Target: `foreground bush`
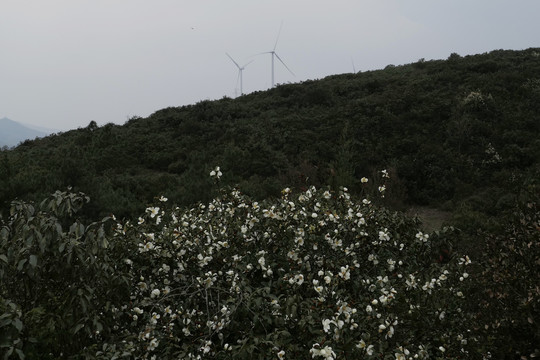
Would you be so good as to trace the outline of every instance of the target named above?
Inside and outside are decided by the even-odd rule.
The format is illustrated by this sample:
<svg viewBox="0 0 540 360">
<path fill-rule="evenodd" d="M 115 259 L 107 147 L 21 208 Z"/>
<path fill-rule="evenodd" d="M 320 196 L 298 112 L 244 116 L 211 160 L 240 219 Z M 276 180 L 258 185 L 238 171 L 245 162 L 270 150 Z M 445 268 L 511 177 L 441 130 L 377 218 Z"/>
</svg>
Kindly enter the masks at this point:
<svg viewBox="0 0 540 360">
<path fill-rule="evenodd" d="M 38 206 L 14 200 L 11 207 L 10 218 L 0 223 L 0 352 L 5 357 L 47 359 L 67 358 L 78 354 L 82 348 L 95 343 L 94 335 L 101 331 L 107 331 L 110 326 L 102 314 L 116 302 L 127 297 L 129 281 L 115 269 L 117 248 L 107 240 L 106 225 L 110 220 L 106 219 L 85 226 L 81 221 L 74 219 L 75 215 L 89 200 L 84 194 L 58 191 Z"/>
<path fill-rule="evenodd" d="M 487 257 L 472 260 L 452 247 L 461 240 L 462 234 L 450 227 L 429 235 L 422 232 L 417 221 L 374 205 L 369 199 L 353 199 L 345 188 L 337 192 L 313 188 L 296 195 L 286 188 L 280 199 L 256 202 L 236 190 L 226 191 L 209 203 L 186 209 L 171 207 L 163 196 L 136 221 L 118 222 L 112 217 L 85 226 L 76 216 L 76 211 L 89 200 L 82 194 L 58 192 L 38 207 L 13 201 L 11 216 L 0 224 L 0 353 L 4 358 L 167 359 L 179 358 L 248 359 L 429 359 L 511 358 L 517 354 L 528 356 L 536 351 L 531 344 L 537 337 L 538 292 L 534 276 L 538 264 L 537 211 L 531 204 L 505 236 L 485 236 Z M 217 180 L 221 174 L 217 168 L 211 173 Z M 383 184 L 377 190 L 384 195 Z M 504 250 L 498 253 L 496 243 Z"/>
<path fill-rule="evenodd" d="M 166 199 L 147 210 L 137 223 L 118 224 L 115 235 L 129 248 L 123 261 L 134 281 L 129 302 L 107 315 L 117 321 L 118 334 L 126 341 L 113 347 L 105 346 L 95 354 L 106 356 L 129 354 L 144 358 L 227 358 L 250 359 L 287 358 L 293 359 L 322 358 L 328 359 L 391 356 L 395 358 L 468 358 L 469 347 L 476 342 L 471 337 L 469 323 L 462 309 L 466 296 L 460 289 L 463 282 L 469 281 L 467 269 L 471 261 L 467 256 L 455 256 L 446 262 L 439 262 L 438 252 L 454 234 L 450 228 L 433 238 L 419 231 L 417 223 L 399 214 L 376 208 L 367 200 L 353 201 L 345 189 L 338 194 L 313 188 L 294 196 L 286 188 L 281 199 L 273 202 L 253 202 L 235 190 L 209 203 L 190 209 L 166 209 Z"/>
<path fill-rule="evenodd" d="M 475 264 L 476 276 L 471 288 L 467 291 L 472 299 L 468 304 L 467 310 L 473 317 L 484 349 L 498 359 L 527 359 L 540 357 L 540 295 L 540 209 L 539 205 L 540 193 L 538 186 L 530 186 L 522 190 L 526 195 L 521 203 L 510 210 L 505 218 L 500 220 L 500 231 L 490 232 L 483 231 L 477 236 L 483 240 L 477 246 L 484 256 Z"/>
</svg>

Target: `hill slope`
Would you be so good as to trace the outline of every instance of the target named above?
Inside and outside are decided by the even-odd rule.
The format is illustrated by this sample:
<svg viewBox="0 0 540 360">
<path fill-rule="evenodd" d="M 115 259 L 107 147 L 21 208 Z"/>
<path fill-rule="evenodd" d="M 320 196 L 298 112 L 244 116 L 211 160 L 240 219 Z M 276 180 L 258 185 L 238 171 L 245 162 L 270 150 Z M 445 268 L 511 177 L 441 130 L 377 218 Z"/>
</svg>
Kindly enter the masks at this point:
<svg viewBox="0 0 540 360">
<path fill-rule="evenodd" d="M 376 180 L 376 171 L 387 167 L 392 175 L 395 206 L 404 203 L 442 205 L 452 208 L 466 198 L 473 210 L 495 211 L 517 195 L 524 181 L 537 178 L 540 154 L 540 49 L 529 49 L 522 51 L 495 51 L 485 54 L 462 57 L 454 53 L 446 61 L 423 61 L 401 66 L 389 66 L 383 70 L 331 76 L 321 80 L 285 85 L 233 99 L 225 98 L 218 101 L 203 101 L 194 105 L 160 110 L 146 118 L 133 118 L 121 126 L 110 124 L 100 127 L 91 124 L 87 127 L 27 143 L 3 154 L 0 160 L 0 200 L 5 202 L 16 197 L 36 199 L 55 190 L 70 185 L 91 195 L 94 214 L 111 211 L 120 216 L 138 213 L 154 196 L 163 194 L 175 202 L 185 204 L 212 197 L 212 186 L 207 174 L 217 164 L 224 170 L 223 184 L 236 184 L 250 195 L 261 198 L 276 195 L 286 186 L 300 189 L 310 185 L 348 186 L 353 192 L 365 191 L 359 179 L 364 175 Z"/>
</svg>

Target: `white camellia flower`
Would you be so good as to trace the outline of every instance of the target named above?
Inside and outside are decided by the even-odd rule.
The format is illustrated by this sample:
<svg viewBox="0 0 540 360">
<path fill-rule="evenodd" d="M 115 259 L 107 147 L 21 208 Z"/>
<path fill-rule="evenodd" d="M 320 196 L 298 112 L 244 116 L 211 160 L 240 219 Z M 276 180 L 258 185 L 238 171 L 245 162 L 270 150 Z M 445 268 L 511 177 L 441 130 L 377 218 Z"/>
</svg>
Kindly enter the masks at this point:
<svg viewBox="0 0 540 360">
<path fill-rule="evenodd" d="M 374 345 L 369 345 L 366 349 L 366 351 L 367 355 L 371 355 L 370 356 L 373 354 L 374 350 Z"/>
<path fill-rule="evenodd" d="M 150 341 L 148 348 L 149 351 L 152 351 L 156 349 L 159 344 L 159 340 L 158 340 L 154 338 Z"/>
<path fill-rule="evenodd" d="M 222 176 L 222 172 L 220 171 L 220 167 L 218 166 L 216 166 L 215 169 L 210 172 L 210 176 L 212 177 L 216 177 L 218 179 Z"/>
<path fill-rule="evenodd" d="M 153 218 L 159 214 L 160 207 L 150 207 L 145 210 L 150 214 L 151 219 L 152 218 Z"/>
<path fill-rule="evenodd" d="M 330 324 L 334 323 L 334 321 L 330 319 L 325 319 L 322 321 L 323 327 L 324 332 L 328 333 L 330 329 Z"/>
<path fill-rule="evenodd" d="M 330 346 L 325 346 L 324 348 L 320 350 L 320 356 L 322 356 L 326 359 L 335 359 L 336 354 Z"/>
<path fill-rule="evenodd" d="M 347 264 L 344 268 L 342 265 L 339 275 L 339 276 L 345 280 L 349 280 L 350 278 L 350 274 L 349 267 Z"/>
<path fill-rule="evenodd" d="M 362 350 L 365 350 L 367 355 L 371 356 L 373 353 L 374 345 L 367 345 L 363 339 L 361 339 L 359 343 L 355 346 L 358 348 Z"/>
<path fill-rule="evenodd" d="M 367 345 L 363 339 L 361 339 L 359 343 L 355 346 L 360 349 L 364 349 L 368 346 Z"/>
<path fill-rule="evenodd" d="M 390 240 L 390 237 L 388 233 L 386 228 L 385 227 L 384 231 L 379 231 L 379 240 L 383 241 L 387 241 Z"/>
<path fill-rule="evenodd" d="M 327 360 L 333 360 L 336 358 L 336 354 L 330 346 L 326 346 L 322 349 L 316 348 L 317 345 L 317 348 L 320 344 L 314 344 L 310 352 L 312 354 L 312 358 L 317 356 L 322 357 Z"/>
<path fill-rule="evenodd" d="M 416 237 L 419 241 L 424 242 L 424 243 L 428 241 L 429 237 L 429 235 L 427 234 L 421 233 L 423 232 L 418 232 L 416 235 Z"/>
<path fill-rule="evenodd" d="M 150 322 L 152 325 L 156 325 L 158 320 L 159 320 L 161 316 L 159 316 L 161 315 L 154 312 L 151 317 Z"/>
<path fill-rule="evenodd" d="M 206 354 L 209 353 L 211 349 L 210 345 L 212 345 L 212 343 L 209 339 L 209 341 L 206 341 L 204 346 L 199 349 L 204 353 L 202 354 Z"/>
</svg>

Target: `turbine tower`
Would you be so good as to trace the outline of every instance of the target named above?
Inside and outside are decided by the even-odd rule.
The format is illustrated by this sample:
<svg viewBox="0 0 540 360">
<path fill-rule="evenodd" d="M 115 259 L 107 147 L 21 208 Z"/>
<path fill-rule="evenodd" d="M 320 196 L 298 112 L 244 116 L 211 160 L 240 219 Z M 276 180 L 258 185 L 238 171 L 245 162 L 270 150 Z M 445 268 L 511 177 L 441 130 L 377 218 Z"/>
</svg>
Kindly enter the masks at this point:
<svg viewBox="0 0 540 360">
<path fill-rule="evenodd" d="M 230 59 L 236 66 L 239 70 L 238 77 L 240 81 L 240 94 L 243 95 L 243 71 L 247 65 L 254 61 L 253 60 L 247 63 L 241 67 L 227 52 L 226 54 Z M 238 84 L 238 79 L 237 82 Z"/>
<path fill-rule="evenodd" d="M 259 54 L 259 55 L 264 54 L 271 54 L 271 71 L 272 87 L 276 86 L 275 85 L 274 76 L 274 58 L 277 58 L 290 73 L 294 76 L 296 75 L 287 67 L 287 66 L 284 62 L 275 51 L 278 42 L 282 27 L 283 23 L 282 21 L 275 44 L 272 51 L 264 52 Z"/>
</svg>

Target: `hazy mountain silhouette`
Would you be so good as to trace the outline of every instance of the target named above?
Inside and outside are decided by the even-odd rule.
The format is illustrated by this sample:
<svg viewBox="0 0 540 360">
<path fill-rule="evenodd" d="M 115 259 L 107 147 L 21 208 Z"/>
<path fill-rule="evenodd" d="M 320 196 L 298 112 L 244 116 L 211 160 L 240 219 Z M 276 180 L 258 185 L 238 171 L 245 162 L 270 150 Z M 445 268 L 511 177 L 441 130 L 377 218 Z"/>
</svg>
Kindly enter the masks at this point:
<svg viewBox="0 0 540 360">
<path fill-rule="evenodd" d="M 30 128 L 15 121 L 11 120 L 7 118 L 2 118 L 0 121 L 0 147 L 6 146 L 11 147 L 18 145 L 21 142 L 28 139 L 34 139 L 37 137 L 43 137 L 48 135 L 48 133 L 34 129 Z"/>
</svg>

